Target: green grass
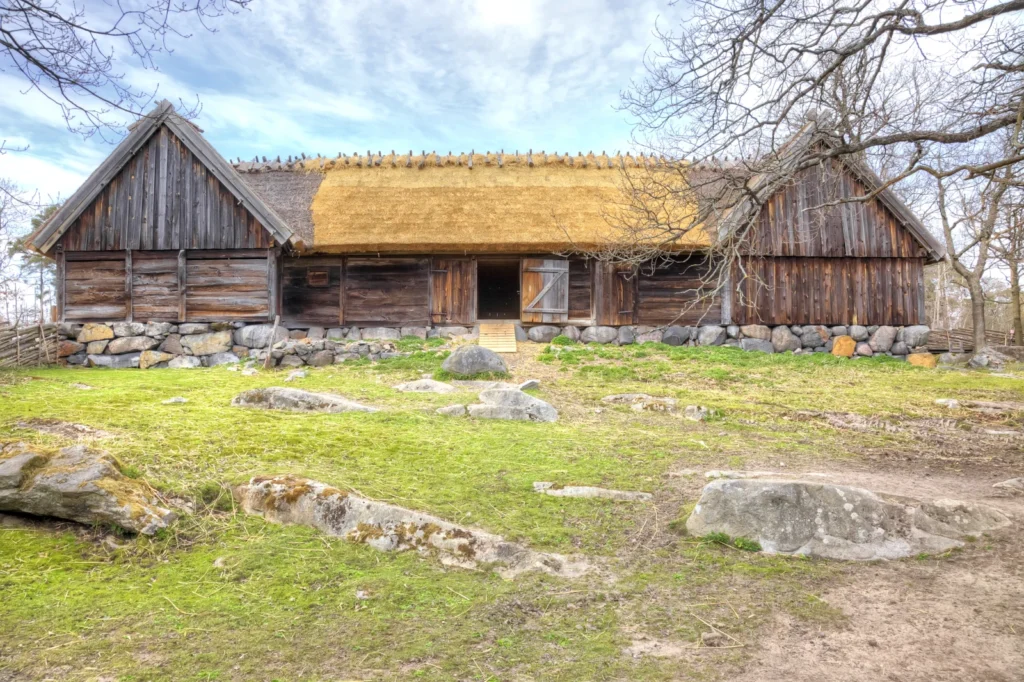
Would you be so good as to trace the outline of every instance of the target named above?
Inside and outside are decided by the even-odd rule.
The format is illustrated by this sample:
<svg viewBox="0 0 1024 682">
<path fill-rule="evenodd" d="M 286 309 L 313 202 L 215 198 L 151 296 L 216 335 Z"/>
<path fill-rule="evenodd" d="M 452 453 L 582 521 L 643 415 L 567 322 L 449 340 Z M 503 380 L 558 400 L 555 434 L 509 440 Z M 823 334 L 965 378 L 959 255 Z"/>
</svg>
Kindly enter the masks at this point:
<svg viewBox="0 0 1024 682">
<path fill-rule="evenodd" d="M 532 492 L 534 480 L 655 491 L 672 489 L 668 470 L 859 457 L 867 449 L 911 447 L 912 436 L 837 431 L 795 412 L 825 410 L 906 417 L 947 416 L 935 398 L 1022 399 L 1017 375 L 922 370 L 884 359 L 845 361 L 826 356 L 770 356 L 718 348 L 548 346 L 512 369 L 512 382 L 539 375 L 542 387 L 533 394 L 556 405 L 563 415 L 555 425 L 441 418 L 436 407 L 473 400 L 473 394 L 401 394 L 390 387 L 426 373 L 438 376 L 445 353 L 428 341 L 404 339 L 399 343 L 414 355 L 378 363 L 360 361 L 314 370 L 289 386 L 335 393 L 384 409 L 374 414 L 309 415 L 252 411 L 227 406 L 241 390 L 281 384 L 282 371 L 247 377 L 225 369 L 129 371 L 45 369 L 0 373 L 0 441 L 23 440 L 48 449 L 68 442 L 16 426 L 27 418 L 53 418 L 104 429 L 115 436 L 95 443 L 116 455 L 130 474 L 193 503 L 195 511 L 156 538 L 103 538 L 103 531 L 0 528 L 0 678 L 167 680 L 487 679 L 612 680 L 709 679 L 718 674 L 715 661 L 632 658 L 622 653 L 636 632 L 672 641 L 695 642 L 711 618 L 737 638 L 750 639 L 780 610 L 821 628 L 839 620 L 816 595 L 840 568 L 826 563 L 761 555 L 736 538 L 722 544 L 685 536 L 683 523 L 695 500 L 662 493 L 657 516 L 650 505 L 549 497 Z M 300 527 L 279 527 L 235 512 L 224 487 L 257 474 L 293 473 L 487 530 L 547 551 L 588 554 L 600 570 L 576 582 L 529 574 L 509 583 L 489 572 L 445 569 L 432 557 L 384 554 Z M 642 391 L 712 408 L 722 416 L 703 424 L 601 403 L 601 396 Z M 652 531 L 661 539 L 647 546 L 637 539 Z M 162 405 L 174 395 L 189 398 L 185 404 Z M 74 390 L 73 382 L 89 383 L 95 390 Z"/>
</svg>

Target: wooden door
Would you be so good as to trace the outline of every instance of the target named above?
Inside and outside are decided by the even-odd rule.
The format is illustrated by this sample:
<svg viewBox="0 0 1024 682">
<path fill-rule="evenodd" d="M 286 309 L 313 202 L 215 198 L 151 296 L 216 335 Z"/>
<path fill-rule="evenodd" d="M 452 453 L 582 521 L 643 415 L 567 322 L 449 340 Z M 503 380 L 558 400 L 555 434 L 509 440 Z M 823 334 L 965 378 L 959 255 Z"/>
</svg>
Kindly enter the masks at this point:
<svg viewBox="0 0 1024 682">
<path fill-rule="evenodd" d="M 470 325 L 476 323 L 476 261 L 470 258 L 434 258 L 431 270 L 431 287 L 430 320 L 432 324 L 447 324 Z"/>
<path fill-rule="evenodd" d="M 597 324 L 614 326 L 634 324 L 636 315 L 637 277 L 632 267 L 627 264 L 615 263 L 599 263 L 595 271 L 594 306 Z"/>
<path fill-rule="evenodd" d="M 522 321 L 528 323 L 564 323 L 568 321 L 569 303 L 569 261 L 562 259 L 546 259 L 524 258 L 522 262 L 522 283 L 521 287 L 522 305 Z"/>
</svg>

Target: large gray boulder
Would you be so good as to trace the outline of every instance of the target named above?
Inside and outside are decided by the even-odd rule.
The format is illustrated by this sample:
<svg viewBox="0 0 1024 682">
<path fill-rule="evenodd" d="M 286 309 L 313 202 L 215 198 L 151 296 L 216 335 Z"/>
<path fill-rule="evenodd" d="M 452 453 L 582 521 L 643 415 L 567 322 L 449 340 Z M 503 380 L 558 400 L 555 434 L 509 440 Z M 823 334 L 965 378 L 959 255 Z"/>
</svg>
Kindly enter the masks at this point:
<svg viewBox="0 0 1024 682">
<path fill-rule="evenodd" d="M 819 325 L 809 325 L 803 326 L 799 337 L 803 348 L 816 348 L 824 346 L 830 336 L 830 330 L 826 327 Z"/>
<path fill-rule="evenodd" d="M 117 369 L 134 368 L 139 368 L 141 353 L 139 352 L 114 355 L 88 355 L 86 364 L 91 367 L 101 367 Z"/>
<path fill-rule="evenodd" d="M 591 326 L 585 328 L 581 334 L 580 339 L 583 343 L 595 343 L 606 344 L 616 342 L 618 338 L 618 331 L 615 327 L 601 326 Z"/>
<path fill-rule="evenodd" d="M 108 342 L 106 349 L 106 353 L 114 355 L 146 351 L 156 347 L 160 342 L 156 339 L 146 336 L 120 336 Z"/>
<path fill-rule="evenodd" d="M 775 480 L 718 480 L 707 485 L 687 522 L 687 531 L 696 536 L 718 533 L 757 541 L 765 552 L 804 555 L 831 559 L 850 560 L 895 559 L 925 553 L 943 552 L 962 545 L 965 537 L 1007 526 L 1009 520 L 999 512 L 981 505 L 945 500 L 927 503 L 908 498 L 887 498 L 864 489 L 829 484 Z"/>
<path fill-rule="evenodd" d="M 371 327 L 361 329 L 361 339 L 366 340 L 398 340 L 402 337 L 400 329 L 387 327 Z"/>
<path fill-rule="evenodd" d="M 690 328 L 682 326 L 670 326 L 662 333 L 662 343 L 672 346 L 680 346 L 685 344 L 690 338 Z"/>
<path fill-rule="evenodd" d="M 697 336 L 697 341 L 700 346 L 714 346 L 721 345 L 727 340 L 727 332 L 723 327 L 715 325 L 700 326 Z"/>
<path fill-rule="evenodd" d="M 635 339 L 635 334 L 633 328 L 628 326 L 623 326 L 618 329 L 616 344 L 621 345 L 630 345 L 634 343 Z"/>
<path fill-rule="evenodd" d="M 539 325 L 529 329 L 527 333 L 529 340 L 538 343 L 547 343 L 561 334 L 561 328 L 550 325 Z"/>
<path fill-rule="evenodd" d="M 756 338 L 745 338 L 740 340 L 739 344 L 741 349 L 747 351 L 754 351 L 768 353 L 774 353 L 774 345 L 769 341 Z"/>
<path fill-rule="evenodd" d="M 398 384 L 394 388 L 401 392 L 412 392 L 429 393 L 446 394 L 458 391 L 455 386 L 442 382 L 431 379 L 421 379 L 415 381 Z"/>
<path fill-rule="evenodd" d="M 240 362 L 240 360 L 233 352 L 221 352 L 210 355 L 206 357 L 206 367 L 213 367 L 228 364 L 236 364 Z"/>
<path fill-rule="evenodd" d="M 151 322 L 146 323 L 143 334 L 147 336 L 158 337 L 163 337 L 173 332 L 176 328 L 176 326 L 170 323 L 164 322 Z"/>
<path fill-rule="evenodd" d="M 193 368 L 200 367 L 202 363 L 198 357 L 181 355 L 180 356 L 176 356 L 168 362 L 168 367 L 172 369 Z"/>
<path fill-rule="evenodd" d="M 146 334 L 146 325 L 140 322 L 115 322 L 110 325 L 114 333 L 114 337 L 126 337 L 141 336 Z"/>
<path fill-rule="evenodd" d="M 487 373 L 507 373 L 507 367 L 505 361 L 495 352 L 477 345 L 466 345 L 458 348 L 447 357 L 442 364 L 442 369 L 453 374 L 461 376 L 470 376 Z"/>
<path fill-rule="evenodd" d="M 656 328 L 649 326 L 639 325 L 632 328 L 636 344 L 655 343 L 661 343 L 663 339 L 663 333 L 661 329 Z M 690 336 L 694 338 L 694 330 L 691 328 Z"/>
<path fill-rule="evenodd" d="M 65 448 L 53 455 L 36 452 L 21 443 L 0 447 L 0 510 L 65 519 L 89 525 L 112 524 L 134 533 L 152 534 L 174 521 L 175 513 L 161 506 L 157 493 L 144 482 L 123 476 L 119 462 L 113 456 L 92 450 L 82 445 Z"/>
<path fill-rule="evenodd" d="M 795 351 L 801 348 L 802 344 L 800 338 L 793 334 L 788 327 L 781 325 L 773 329 L 771 335 L 771 342 L 776 353 L 780 353 L 790 351 Z"/>
<path fill-rule="evenodd" d="M 470 333 L 469 329 L 463 326 L 441 326 L 435 328 L 428 336 L 432 335 L 444 339 L 448 339 L 466 335 Z"/>
<path fill-rule="evenodd" d="M 878 327 L 871 335 L 868 343 L 874 353 L 881 353 L 888 352 L 891 348 L 896 338 L 897 331 L 895 327 L 886 325 Z"/>
<path fill-rule="evenodd" d="M 231 406 L 303 412 L 340 413 L 347 412 L 377 412 L 377 408 L 366 406 L 338 395 L 310 392 L 297 389 L 281 387 L 270 387 L 245 391 L 232 400 Z"/>
<path fill-rule="evenodd" d="M 182 347 L 190 351 L 192 355 L 199 356 L 211 355 L 231 351 L 233 336 L 231 331 L 212 332 L 188 335 L 182 335 L 179 340 Z"/>
<path fill-rule="evenodd" d="M 193 335 L 207 333 L 212 329 L 209 323 L 181 323 L 178 328 L 178 333 L 182 335 Z"/>
<path fill-rule="evenodd" d="M 467 409 L 471 417 L 482 418 L 550 422 L 558 421 L 558 411 L 548 403 L 516 389 L 497 388 L 484 390 L 478 395 L 482 404 L 469 405 Z"/>
<path fill-rule="evenodd" d="M 849 328 L 848 335 L 852 337 L 856 341 L 860 342 L 865 341 L 869 338 L 869 333 L 866 326 L 859 325 L 851 325 Z"/>
<path fill-rule="evenodd" d="M 562 329 L 562 335 L 576 342 L 580 341 L 581 334 L 579 328 L 570 324 Z M 521 328 L 517 326 L 517 331 Z"/>
<path fill-rule="evenodd" d="M 906 327 L 902 330 L 902 341 L 910 348 L 927 345 L 930 333 L 930 328 L 925 325 L 914 325 Z"/>
<path fill-rule="evenodd" d="M 279 326 L 275 334 L 273 324 L 257 324 L 243 327 L 234 331 L 233 335 L 234 343 L 252 349 L 266 348 L 279 341 L 285 341 L 288 337 L 288 330 Z"/>
</svg>

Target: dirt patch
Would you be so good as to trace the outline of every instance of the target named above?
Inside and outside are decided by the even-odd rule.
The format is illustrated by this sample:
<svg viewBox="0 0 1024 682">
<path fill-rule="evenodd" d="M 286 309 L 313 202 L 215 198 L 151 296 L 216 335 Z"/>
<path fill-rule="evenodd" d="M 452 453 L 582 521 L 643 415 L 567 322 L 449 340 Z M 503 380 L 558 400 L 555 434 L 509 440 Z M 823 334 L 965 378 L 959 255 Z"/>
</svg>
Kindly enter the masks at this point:
<svg viewBox="0 0 1024 682">
<path fill-rule="evenodd" d="M 74 440 L 99 439 L 111 437 L 115 434 L 99 429 L 81 424 L 72 423 L 54 419 L 37 418 L 15 422 L 17 428 L 32 430 L 41 433 L 58 436 Z"/>
</svg>

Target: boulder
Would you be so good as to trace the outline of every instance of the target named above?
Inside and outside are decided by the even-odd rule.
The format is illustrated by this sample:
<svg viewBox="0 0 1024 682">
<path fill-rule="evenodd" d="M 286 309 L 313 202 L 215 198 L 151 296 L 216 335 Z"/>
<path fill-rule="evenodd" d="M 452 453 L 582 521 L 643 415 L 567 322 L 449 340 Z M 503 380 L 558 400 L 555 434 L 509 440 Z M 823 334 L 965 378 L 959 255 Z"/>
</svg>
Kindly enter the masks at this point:
<svg viewBox="0 0 1024 682">
<path fill-rule="evenodd" d="M 517 420 L 528 421 L 555 422 L 558 418 L 558 412 L 553 406 L 541 400 L 514 388 L 510 389 L 500 388 L 496 389 L 486 389 L 479 394 L 479 398 L 482 404 L 469 405 L 467 409 L 470 416 L 478 418 Z"/>
<path fill-rule="evenodd" d="M 852 358 L 856 350 L 857 343 L 850 335 L 841 335 L 834 338 L 831 352 L 834 356 L 841 357 Z"/>
<path fill-rule="evenodd" d="M 228 364 L 236 364 L 240 362 L 240 359 L 233 353 L 229 351 L 223 352 L 215 353 L 206 357 L 205 363 L 207 367 L 213 367 Z"/>
<path fill-rule="evenodd" d="M 69 356 L 65 360 L 67 364 L 72 366 L 81 365 L 85 364 L 87 360 L 87 354 L 83 352 Z"/>
<path fill-rule="evenodd" d="M 833 338 L 840 336 L 848 336 L 848 327 L 840 325 L 838 326 L 833 326 L 831 329 L 831 334 Z"/>
<path fill-rule="evenodd" d="M 414 337 L 425 340 L 427 337 L 428 327 L 402 327 L 400 330 L 400 334 L 402 338 L 409 337 Z"/>
<path fill-rule="evenodd" d="M 895 327 L 885 325 L 879 327 L 872 333 L 868 342 L 873 352 L 878 353 L 889 352 L 895 340 L 897 331 Z"/>
<path fill-rule="evenodd" d="M 308 376 L 307 372 L 303 370 L 292 370 L 287 376 L 284 381 L 287 382 L 291 382 Z"/>
<path fill-rule="evenodd" d="M 828 328 L 820 325 L 808 325 L 803 327 L 799 338 L 803 348 L 817 348 L 823 346 L 830 336 L 830 332 Z"/>
<path fill-rule="evenodd" d="M 449 384 L 431 379 L 421 379 L 415 381 L 398 384 L 394 388 L 401 392 L 422 392 L 444 394 L 452 393 L 457 391 L 456 387 Z"/>
<path fill-rule="evenodd" d="M 583 343 L 595 343 L 604 344 L 617 342 L 618 336 L 618 331 L 615 327 L 601 326 L 591 326 L 585 328 L 581 334 L 580 339 Z"/>
<path fill-rule="evenodd" d="M 718 533 L 757 541 L 765 552 L 803 555 L 838 560 L 864 560 L 895 559 L 925 553 L 943 552 L 962 545 L 965 537 L 1009 525 L 1006 517 L 991 508 L 948 500 L 927 503 L 907 498 L 886 498 L 864 489 L 827 484 L 776 480 L 718 480 L 707 485 L 687 522 L 687 531 L 696 536 Z"/>
<path fill-rule="evenodd" d="M 180 334 L 172 333 L 165 338 L 158 347 L 158 350 L 169 353 L 173 355 L 180 355 L 184 354 L 184 349 L 180 342 Z"/>
<path fill-rule="evenodd" d="M 936 368 L 937 364 L 937 356 L 930 353 L 913 353 L 908 355 L 907 356 L 907 360 L 910 365 L 926 368 Z"/>
<path fill-rule="evenodd" d="M 628 326 L 623 326 L 618 329 L 617 336 L 617 345 L 632 345 L 635 341 L 635 336 L 633 328 Z"/>
<path fill-rule="evenodd" d="M 135 368 L 139 367 L 141 353 L 136 352 L 116 355 L 87 355 L 87 364 L 91 367 L 101 367 L 117 369 L 130 368 Z"/>
<path fill-rule="evenodd" d="M 726 332 L 729 339 L 739 339 L 740 335 L 740 329 L 738 325 L 726 325 Z"/>
<path fill-rule="evenodd" d="M 359 496 L 315 481 L 296 476 L 254 477 L 248 484 L 234 488 L 234 496 L 240 508 L 247 513 L 259 515 L 272 523 L 309 525 L 326 534 L 369 546 L 379 551 L 417 551 L 424 555 L 438 555 L 443 564 L 462 568 L 491 567 L 502 577 L 512 578 L 526 571 L 536 570 L 564 577 L 577 577 L 590 569 L 586 563 L 569 561 L 563 556 L 537 552 L 476 528 L 457 525 L 435 516 Z"/>
<path fill-rule="evenodd" d="M 859 325 L 850 325 L 848 334 L 857 342 L 865 341 L 870 337 L 866 327 Z"/>
<path fill-rule="evenodd" d="M 906 327 L 902 330 L 902 341 L 910 348 L 925 346 L 928 342 L 930 332 L 930 328 L 925 325 L 914 325 Z"/>
<path fill-rule="evenodd" d="M 77 337 L 78 343 L 86 343 L 96 341 L 114 339 L 114 334 L 113 329 L 107 325 L 94 323 L 86 323 L 82 328 Z"/>
<path fill-rule="evenodd" d="M 739 347 L 745 351 L 754 351 L 768 353 L 774 353 L 774 345 L 769 341 L 756 338 L 744 338 L 739 341 Z"/>
<path fill-rule="evenodd" d="M 670 326 L 662 333 L 662 343 L 672 346 L 680 346 L 685 344 L 689 339 L 690 335 L 690 331 L 688 327 L 678 326 Z"/>
<path fill-rule="evenodd" d="M 68 340 L 64 340 L 59 343 L 57 353 L 58 358 L 64 358 L 85 351 L 87 346 L 86 344 Z"/>
<path fill-rule="evenodd" d="M 906 356 L 910 352 L 908 347 L 906 343 L 901 341 L 896 341 L 891 347 L 889 351 L 891 355 L 896 356 Z"/>
<path fill-rule="evenodd" d="M 280 358 L 278 365 L 282 367 L 301 367 L 306 365 L 303 359 L 297 355 L 293 354 L 287 354 Z"/>
<path fill-rule="evenodd" d="M 159 345 L 159 341 L 150 337 L 144 336 L 122 336 L 109 341 L 106 350 L 107 354 L 117 355 L 127 353 L 142 352 L 153 348 Z"/>
<path fill-rule="evenodd" d="M 515 340 L 518 342 L 525 342 L 529 340 L 526 329 L 525 329 L 519 324 L 514 325 L 514 330 Z M 568 327 L 565 329 L 573 329 L 575 328 Z"/>
<path fill-rule="evenodd" d="M 66 519 L 89 525 L 104 524 L 114 525 L 131 532 L 151 535 L 170 524 L 175 518 L 175 514 L 161 505 L 157 493 L 144 482 L 123 476 L 119 462 L 113 456 L 78 445 L 62 449 L 53 456 L 32 451 L 20 443 L 0 448 L 0 510 Z"/>
<path fill-rule="evenodd" d="M 856 344 L 855 353 L 858 356 L 869 357 L 873 356 L 874 353 L 871 347 L 868 343 L 861 342 Z"/>
<path fill-rule="evenodd" d="M 318 351 L 315 351 L 306 358 L 306 364 L 313 367 L 322 367 L 330 365 L 334 363 L 334 352 L 327 350 L 322 350 Z"/>
<path fill-rule="evenodd" d="M 325 338 L 326 332 L 325 328 L 315 326 L 311 327 L 307 330 L 307 336 L 306 338 L 314 340 L 322 340 Z"/>
<path fill-rule="evenodd" d="M 435 412 L 440 415 L 444 416 L 461 417 L 467 415 L 467 411 L 466 406 L 459 404 L 438 408 Z"/>
<path fill-rule="evenodd" d="M 115 322 L 110 325 L 114 333 L 114 337 L 128 337 L 141 336 L 145 335 L 146 325 L 140 322 Z"/>
<path fill-rule="evenodd" d="M 995 483 L 992 487 L 1003 490 L 1007 490 L 1012 494 L 1024 493 L 1024 478 L 1013 478 L 1001 482 Z"/>
<path fill-rule="evenodd" d="M 209 332 L 211 328 L 209 324 L 205 323 L 183 323 L 178 326 L 178 333 L 181 335 L 188 335 L 203 334 Z"/>
<path fill-rule="evenodd" d="M 786 326 L 781 325 L 776 327 L 772 330 L 771 337 L 771 341 L 775 352 L 779 353 L 789 351 L 796 351 L 802 347 L 801 340 L 790 331 Z"/>
<path fill-rule="evenodd" d="M 266 348 L 278 342 L 288 338 L 288 331 L 282 327 L 278 327 L 275 334 L 273 324 L 255 324 L 236 329 L 233 333 L 234 344 L 244 346 L 251 349 Z"/>
<path fill-rule="evenodd" d="M 518 385 L 518 389 L 522 391 L 529 390 L 538 389 L 540 386 L 540 381 L 536 379 L 529 379 L 524 381 Z"/>
<path fill-rule="evenodd" d="M 231 406 L 303 412 L 339 413 L 348 412 L 378 412 L 377 408 L 366 406 L 337 395 L 311 392 L 286 387 L 269 387 L 245 391 L 234 398 L 231 402 Z"/>
<path fill-rule="evenodd" d="M 361 329 L 361 338 L 364 340 L 399 340 L 402 336 L 399 329 L 387 327 L 370 327 Z"/>
<path fill-rule="evenodd" d="M 199 356 L 211 355 L 230 351 L 232 344 L 232 333 L 228 331 L 221 331 L 189 335 L 181 335 L 180 340 L 181 346 L 190 351 L 192 355 Z"/>
<path fill-rule="evenodd" d="M 461 376 L 471 376 L 484 373 L 507 373 L 507 367 L 504 360 L 495 352 L 477 345 L 466 345 L 458 348 L 447 357 L 442 364 L 442 369 L 453 374 Z"/>
<path fill-rule="evenodd" d="M 173 332 L 177 328 L 173 324 L 165 322 L 147 322 L 143 331 L 143 335 L 155 337 L 163 337 Z"/>
<path fill-rule="evenodd" d="M 442 326 L 435 328 L 436 336 L 443 339 L 450 339 L 454 337 L 464 336 L 470 333 L 469 329 L 463 326 Z"/>
<path fill-rule="evenodd" d="M 650 493 L 634 491 L 627 491 L 588 486 L 560 485 L 550 482 L 533 482 L 533 491 L 555 497 L 566 497 L 592 499 L 608 499 L 618 501 L 650 501 L 653 497 Z"/>
<path fill-rule="evenodd" d="M 635 343 L 639 344 L 650 343 L 661 343 L 663 338 L 663 334 L 662 330 L 647 326 L 636 326 L 633 329 Z M 690 333 L 691 338 L 695 337 L 691 328 Z"/>
<path fill-rule="evenodd" d="M 566 337 L 575 342 L 579 342 L 581 337 L 581 333 L 578 327 L 569 325 L 563 328 L 562 331 L 562 335 Z"/>
<path fill-rule="evenodd" d="M 699 328 L 698 334 L 696 338 L 698 344 L 702 346 L 712 346 L 721 345 L 726 341 L 727 337 L 726 331 L 723 327 L 715 325 L 707 325 Z"/>
<path fill-rule="evenodd" d="M 172 369 L 189 368 L 195 368 L 200 367 L 202 363 L 198 357 L 181 355 L 179 355 L 168 361 L 168 367 Z"/>
<path fill-rule="evenodd" d="M 139 365 L 140 369 L 147 369 L 159 364 L 168 362 L 174 358 L 172 354 L 151 350 L 145 350 L 140 355 Z"/>
<path fill-rule="evenodd" d="M 529 340 L 538 343 L 548 343 L 562 333 L 559 327 L 548 325 L 538 325 L 530 328 L 527 333 Z"/>
<path fill-rule="evenodd" d="M 288 331 L 288 338 L 294 340 L 302 340 L 306 338 L 308 333 L 306 329 L 293 329 Z"/>
<path fill-rule="evenodd" d="M 343 341 L 347 330 L 343 328 L 328 328 L 325 334 L 325 338 L 330 341 Z"/>
<path fill-rule="evenodd" d="M 691 421 L 705 421 L 712 411 L 703 406 L 695 405 L 687 405 L 683 411 L 683 417 Z"/>
<path fill-rule="evenodd" d="M 771 329 L 765 325 L 753 324 L 751 325 L 743 325 L 739 327 L 740 332 L 744 338 L 754 339 L 758 339 L 767 341 L 771 341 Z"/>
<path fill-rule="evenodd" d="M 96 355 L 104 353 L 110 340 L 101 340 L 87 343 L 84 351 L 88 354 L 96 354 Z"/>
</svg>

